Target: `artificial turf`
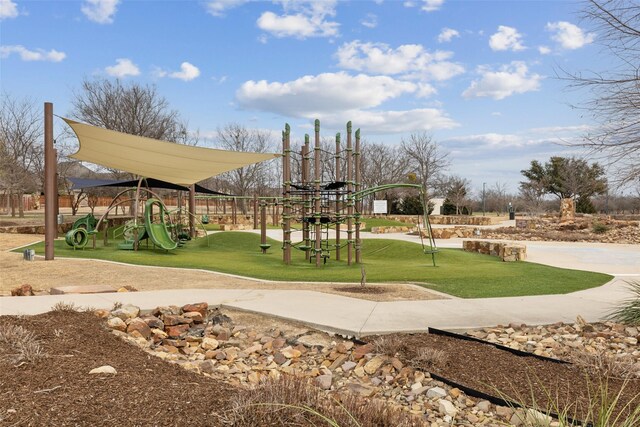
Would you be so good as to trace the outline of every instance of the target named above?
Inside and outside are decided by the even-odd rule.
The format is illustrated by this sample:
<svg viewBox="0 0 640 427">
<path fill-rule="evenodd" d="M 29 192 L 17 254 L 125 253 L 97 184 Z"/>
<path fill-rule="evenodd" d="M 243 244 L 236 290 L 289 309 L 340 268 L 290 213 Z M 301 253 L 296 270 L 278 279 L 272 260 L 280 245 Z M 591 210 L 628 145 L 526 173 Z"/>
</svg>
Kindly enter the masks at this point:
<svg viewBox="0 0 640 427">
<path fill-rule="evenodd" d="M 392 282 L 414 283 L 449 294 L 465 298 L 498 297 L 568 293 L 601 285 L 613 278 L 605 274 L 557 268 L 526 262 L 503 262 L 497 257 L 466 252 L 455 249 L 442 249 L 436 254 L 437 267 L 432 266 L 430 255 L 423 254 L 420 246 L 414 243 L 383 239 L 367 239 L 363 241 L 362 265 L 347 265 L 345 247 L 340 261 L 335 261 L 333 251 L 329 260 L 319 268 L 305 260 L 303 251 L 293 250 L 291 265 L 285 266 L 282 261 L 281 242 L 269 239 L 272 246 L 264 255 L 259 248 L 260 238 L 258 234 L 242 232 L 220 232 L 206 237 L 189 242 L 183 247 L 170 252 L 146 247 L 143 242 L 138 252 L 117 250 L 117 242 L 112 241 L 106 248 L 99 239 L 96 249 L 90 249 L 91 243 L 83 250 L 75 250 L 65 244 L 64 240 L 57 240 L 55 244 L 56 256 L 63 257 L 94 258 L 134 264 L 203 269 L 271 280 L 288 281 L 361 282 L 361 266 L 365 269 L 367 282 Z M 44 242 L 31 246 L 40 254 L 44 254 Z"/>
</svg>

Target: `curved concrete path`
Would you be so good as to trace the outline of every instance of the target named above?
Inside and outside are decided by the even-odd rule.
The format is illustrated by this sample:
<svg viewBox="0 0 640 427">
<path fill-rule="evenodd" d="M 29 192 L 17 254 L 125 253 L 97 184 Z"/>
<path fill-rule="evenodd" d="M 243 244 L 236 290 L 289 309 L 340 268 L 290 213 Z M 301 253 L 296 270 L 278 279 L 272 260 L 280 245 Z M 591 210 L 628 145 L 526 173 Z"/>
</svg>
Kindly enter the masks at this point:
<svg viewBox="0 0 640 427">
<path fill-rule="evenodd" d="M 179 305 L 206 300 L 211 305 L 240 309 L 298 321 L 328 331 L 355 336 L 403 331 L 423 331 L 428 326 L 445 329 L 466 329 L 512 323 L 547 324 L 560 321 L 572 323 L 579 314 L 589 322 L 601 320 L 617 304 L 630 296 L 625 282 L 629 280 L 640 280 L 640 245 L 630 245 L 540 242 L 524 242 L 527 246 L 529 260 L 559 267 L 581 269 L 606 273 L 616 276 L 612 281 L 600 287 L 562 295 L 473 299 L 450 298 L 444 300 L 376 302 L 304 290 L 212 290 L 200 289 L 81 295 L 65 295 L 26 297 L 0 297 L 0 314 L 35 314 L 48 311 L 57 301 L 71 302 L 80 306 L 98 308 L 111 308 L 115 302 L 136 304 L 146 311 L 161 305 Z M 385 235 L 369 235 L 365 237 L 390 238 L 419 242 L 418 238 L 401 234 Z M 461 247 L 461 239 L 439 242 L 441 247 Z M 277 238 L 278 229 L 269 231 Z"/>
</svg>

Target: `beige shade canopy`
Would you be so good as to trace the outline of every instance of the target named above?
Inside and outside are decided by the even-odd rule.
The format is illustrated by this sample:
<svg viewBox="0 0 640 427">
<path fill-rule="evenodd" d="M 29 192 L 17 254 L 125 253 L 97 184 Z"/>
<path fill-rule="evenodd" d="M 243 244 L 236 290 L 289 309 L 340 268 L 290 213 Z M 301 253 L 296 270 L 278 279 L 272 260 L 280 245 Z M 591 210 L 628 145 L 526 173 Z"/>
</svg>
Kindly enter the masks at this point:
<svg viewBox="0 0 640 427">
<path fill-rule="evenodd" d="M 157 179 L 181 185 L 190 185 L 216 175 L 256 163 L 278 157 L 278 154 L 268 153 L 239 152 L 190 146 L 108 130 L 63 118 L 66 123 L 71 127 L 79 139 L 80 149 L 70 157 L 139 175 L 144 177 Z"/>
</svg>

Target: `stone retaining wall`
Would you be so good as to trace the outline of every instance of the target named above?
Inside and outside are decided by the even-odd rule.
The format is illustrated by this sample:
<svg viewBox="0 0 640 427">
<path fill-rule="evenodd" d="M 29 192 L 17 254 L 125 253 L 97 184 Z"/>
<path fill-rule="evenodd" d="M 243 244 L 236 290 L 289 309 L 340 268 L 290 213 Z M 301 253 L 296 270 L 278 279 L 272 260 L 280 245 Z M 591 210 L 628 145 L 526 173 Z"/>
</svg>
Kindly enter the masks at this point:
<svg viewBox="0 0 640 427">
<path fill-rule="evenodd" d="M 504 262 L 523 261 L 526 259 L 526 246 L 524 245 L 506 242 L 483 241 L 475 240 L 463 240 L 463 251 L 473 252 L 500 257 Z"/>
<path fill-rule="evenodd" d="M 430 216 L 429 219 L 431 224 L 444 225 L 470 225 L 474 226 L 485 225 L 491 225 L 493 222 L 493 217 L 484 216 L 486 217 L 478 216 L 466 216 L 442 215 L 440 216 Z"/>
</svg>

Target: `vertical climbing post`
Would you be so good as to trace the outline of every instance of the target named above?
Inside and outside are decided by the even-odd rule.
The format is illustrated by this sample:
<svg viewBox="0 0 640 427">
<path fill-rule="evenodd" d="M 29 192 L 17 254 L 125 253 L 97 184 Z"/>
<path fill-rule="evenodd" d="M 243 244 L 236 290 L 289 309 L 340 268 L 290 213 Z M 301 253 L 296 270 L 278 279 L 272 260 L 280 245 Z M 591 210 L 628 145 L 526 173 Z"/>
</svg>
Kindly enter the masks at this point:
<svg viewBox="0 0 640 427">
<path fill-rule="evenodd" d="M 291 181 L 290 160 L 290 129 L 289 124 L 285 124 L 285 130 L 282 135 L 283 139 L 283 215 L 283 260 L 285 264 L 291 264 L 291 232 L 290 223 L 291 211 L 290 188 Z"/>
<path fill-rule="evenodd" d="M 360 217 L 362 208 L 361 201 L 354 199 L 355 207 L 355 262 L 359 264 L 361 261 L 361 251 L 360 228 Z M 360 166 L 360 129 L 355 130 L 355 149 L 353 155 L 355 170 L 355 191 L 358 192 L 361 188 L 360 178 L 361 173 Z"/>
<path fill-rule="evenodd" d="M 342 218 L 341 213 L 341 202 L 340 189 L 337 189 L 336 192 L 335 211 L 336 215 L 335 230 L 336 235 L 335 242 L 335 258 L 338 262 L 340 259 L 340 250 L 341 238 L 340 234 L 341 230 L 341 222 Z M 341 149 L 340 144 L 340 133 L 337 133 L 335 139 L 335 182 L 341 181 L 341 158 L 340 153 Z"/>
<path fill-rule="evenodd" d="M 321 199 L 320 188 L 321 178 L 320 174 L 321 170 L 320 159 L 320 122 L 317 118 L 315 121 L 315 136 L 314 159 L 314 173 L 315 177 L 314 182 L 314 200 L 315 236 L 315 253 L 316 265 L 318 268 L 321 264 L 321 257 L 322 253 L 321 244 Z"/>
<path fill-rule="evenodd" d="M 263 254 L 266 254 L 267 248 L 266 244 L 267 242 L 267 235 L 266 231 L 267 231 L 266 208 L 266 203 L 261 201 L 260 206 L 260 219 L 261 241 L 261 249 Z"/>
<path fill-rule="evenodd" d="M 347 264 L 352 265 L 353 239 L 353 226 L 354 204 L 353 191 L 354 193 L 353 168 L 352 132 L 352 124 L 350 120 L 347 124 L 347 141 L 346 152 L 347 174 L 347 239 L 348 237 L 347 246 Z"/>
<path fill-rule="evenodd" d="M 54 146 L 53 135 L 53 103 L 46 102 L 44 105 L 44 138 L 45 160 L 45 256 L 45 260 L 54 260 L 54 245 L 57 234 L 56 206 L 57 192 L 56 171 L 57 165 Z"/>
<path fill-rule="evenodd" d="M 302 217 L 303 239 L 305 247 L 305 260 L 309 262 L 310 256 L 310 223 L 308 220 L 308 216 L 311 209 L 310 206 L 309 194 L 304 190 L 302 200 Z M 305 134 L 304 144 L 301 151 L 301 177 L 302 185 L 306 186 L 309 181 L 310 170 L 309 155 L 309 146 L 310 142 L 309 135 Z"/>
</svg>

